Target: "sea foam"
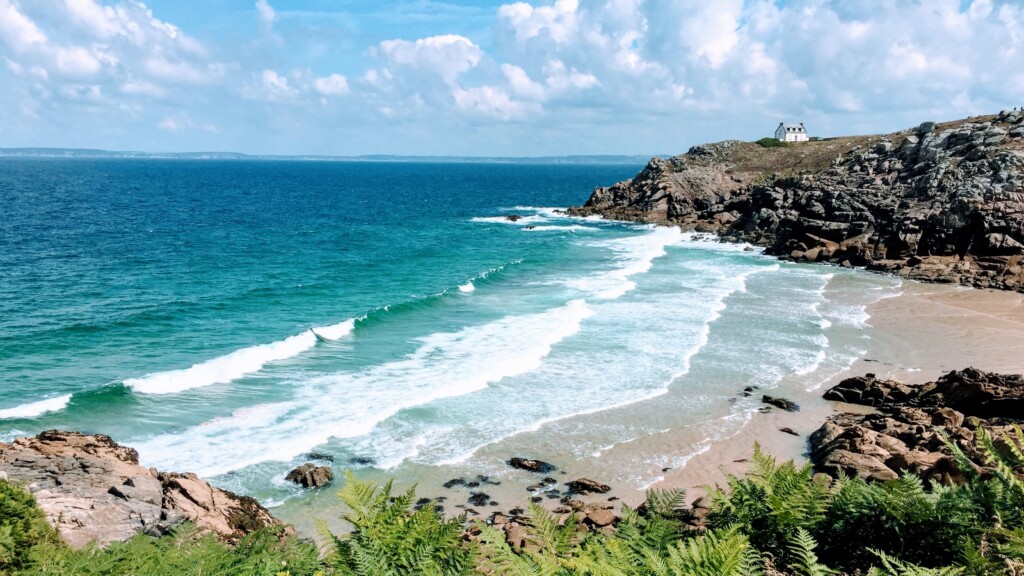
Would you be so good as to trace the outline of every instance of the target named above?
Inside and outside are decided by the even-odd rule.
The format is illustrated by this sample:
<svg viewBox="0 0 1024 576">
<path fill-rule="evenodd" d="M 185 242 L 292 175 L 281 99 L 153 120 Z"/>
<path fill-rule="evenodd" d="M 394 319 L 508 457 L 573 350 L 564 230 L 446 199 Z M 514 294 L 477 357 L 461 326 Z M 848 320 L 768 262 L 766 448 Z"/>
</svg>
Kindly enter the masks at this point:
<svg viewBox="0 0 1024 576">
<path fill-rule="evenodd" d="M 216 419 L 199 426 L 135 443 L 145 463 L 169 469 L 188 469 L 203 475 L 216 475 L 266 461 L 287 461 L 333 438 L 349 438 L 369 434 L 377 424 L 403 410 L 444 398 L 473 393 L 505 378 L 536 370 L 557 343 L 577 333 L 592 311 L 584 300 L 574 300 L 562 306 L 531 315 L 510 316 L 479 325 L 469 326 L 458 331 L 434 333 L 418 339 L 418 348 L 402 359 L 372 366 L 358 372 L 332 374 L 306 381 L 295 400 L 236 411 L 230 416 Z"/>
<path fill-rule="evenodd" d="M 337 324 L 315 328 L 273 343 L 257 345 L 237 350 L 228 354 L 182 369 L 153 373 L 137 378 L 126 379 L 123 383 L 137 392 L 148 394 L 166 394 L 182 392 L 191 389 L 230 382 L 259 371 L 269 363 L 283 360 L 294 357 L 314 347 L 319 337 L 328 340 L 337 340 L 349 334 L 354 328 L 354 318 Z"/>
<path fill-rule="evenodd" d="M 4 409 L 0 409 L 0 420 L 5 419 L 28 419 L 37 417 L 47 413 L 63 410 L 68 404 L 71 399 L 71 394 L 60 396 L 30 403 L 23 404 L 12 408 Z"/>
</svg>

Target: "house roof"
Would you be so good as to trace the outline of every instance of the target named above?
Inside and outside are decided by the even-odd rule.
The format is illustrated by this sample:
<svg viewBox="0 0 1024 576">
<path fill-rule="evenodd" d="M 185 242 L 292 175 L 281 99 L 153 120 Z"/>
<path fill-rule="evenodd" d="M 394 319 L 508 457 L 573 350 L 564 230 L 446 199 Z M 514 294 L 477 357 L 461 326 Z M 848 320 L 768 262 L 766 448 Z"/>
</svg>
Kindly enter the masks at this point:
<svg viewBox="0 0 1024 576">
<path fill-rule="evenodd" d="M 797 131 L 805 131 L 805 126 L 801 123 L 780 123 L 780 127 L 788 129 L 793 129 Z"/>
</svg>

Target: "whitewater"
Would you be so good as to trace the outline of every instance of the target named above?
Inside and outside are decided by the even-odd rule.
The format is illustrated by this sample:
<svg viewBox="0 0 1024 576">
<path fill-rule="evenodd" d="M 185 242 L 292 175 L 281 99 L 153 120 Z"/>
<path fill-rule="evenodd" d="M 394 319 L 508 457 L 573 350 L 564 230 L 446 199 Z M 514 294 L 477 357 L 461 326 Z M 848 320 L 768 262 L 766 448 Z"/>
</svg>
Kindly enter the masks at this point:
<svg viewBox="0 0 1024 576">
<path fill-rule="evenodd" d="M 54 427 L 105 433 L 138 449 L 143 465 L 195 473 L 272 505 L 295 504 L 315 497 L 282 481 L 287 470 L 312 458 L 373 477 L 425 478 L 474 470 L 500 478 L 512 450 L 568 461 L 584 461 L 624 446 L 646 446 L 668 430 L 687 430 L 691 441 L 667 459 L 640 450 L 620 481 L 637 488 L 656 482 L 662 466 L 677 466 L 744 426 L 759 405 L 739 393 L 749 385 L 769 390 L 787 381 L 811 391 L 864 355 L 869 305 L 899 292 L 899 281 L 846 270 L 782 263 L 750 247 L 672 228 L 567 216 L 559 206 L 580 204 L 592 187 L 628 177 L 638 167 L 288 163 L 55 162 L 45 167 L 16 163 L 0 176 L 33 183 L 32 170 L 64 170 L 68 191 L 49 190 L 60 218 L 44 218 L 31 210 L 32 189 L 19 190 L 4 242 L 18 234 L 16 249 L 0 251 L 4 274 L 0 288 L 16 297 L 0 305 L 0 441 Z M 99 176 L 140 192 L 110 190 L 96 185 Z M 67 238 L 53 233 L 62 222 L 71 223 Z"/>
</svg>

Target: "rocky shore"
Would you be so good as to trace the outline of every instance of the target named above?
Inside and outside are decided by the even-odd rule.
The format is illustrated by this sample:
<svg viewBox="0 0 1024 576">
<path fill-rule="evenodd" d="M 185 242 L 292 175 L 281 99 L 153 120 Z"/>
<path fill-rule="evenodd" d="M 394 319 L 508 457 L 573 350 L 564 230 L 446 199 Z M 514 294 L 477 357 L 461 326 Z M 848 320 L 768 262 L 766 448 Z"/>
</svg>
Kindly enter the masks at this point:
<svg viewBox="0 0 1024 576">
<path fill-rule="evenodd" d="M 847 379 L 826 392 L 825 399 L 873 407 L 878 412 L 869 414 L 838 414 L 831 417 L 810 438 L 810 456 L 816 468 L 833 476 L 843 474 L 881 481 L 894 479 L 905 472 L 946 484 L 962 483 L 965 477 L 962 468 L 968 463 L 975 473 L 989 474 L 989 463 L 975 439 L 983 431 L 1000 451 L 1008 448 L 1007 438 L 1024 417 L 1024 379 L 1019 375 L 1000 375 L 969 368 L 948 373 L 935 381 L 915 386 L 891 380 L 880 380 L 871 375 Z"/>
<path fill-rule="evenodd" d="M 108 436 L 50 430 L 33 437 L 19 438 L 8 444 L 0 443 L 0 477 L 19 484 L 31 492 L 51 522 L 70 545 L 80 548 L 94 542 L 101 546 L 142 534 L 158 536 L 187 521 L 194 523 L 200 530 L 213 532 L 224 541 L 235 542 L 244 535 L 262 528 L 282 524 L 254 499 L 213 487 L 193 474 L 166 472 L 140 466 L 137 450 L 117 444 Z"/>
<path fill-rule="evenodd" d="M 913 129 L 885 135 L 847 137 L 767 147 L 757 143 L 729 141 L 692 147 L 688 153 L 668 159 L 654 158 L 633 179 L 595 190 L 584 206 L 570 209 L 570 213 L 583 216 L 598 214 L 613 219 L 678 225 L 687 230 L 712 232 L 727 240 L 743 241 L 766 247 L 766 253 L 789 260 L 861 267 L 920 280 L 1020 291 L 1024 286 L 1024 112 L 1006 111 L 999 114 L 942 123 L 926 122 Z"/>
</svg>

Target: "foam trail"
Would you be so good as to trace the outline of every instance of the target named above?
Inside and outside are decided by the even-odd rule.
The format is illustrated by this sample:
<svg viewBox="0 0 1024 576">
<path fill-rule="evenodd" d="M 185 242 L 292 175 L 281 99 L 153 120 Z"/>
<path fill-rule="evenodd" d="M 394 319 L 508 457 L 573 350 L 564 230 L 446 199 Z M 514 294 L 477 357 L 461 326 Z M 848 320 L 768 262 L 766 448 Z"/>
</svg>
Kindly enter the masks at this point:
<svg viewBox="0 0 1024 576">
<path fill-rule="evenodd" d="M 315 328 L 276 342 L 243 348 L 222 356 L 194 365 L 189 368 L 153 373 L 137 378 L 128 378 L 123 382 L 137 392 L 148 394 L 163 394 L 178 393 L 191 389 L 230 382 L 259 371 L 267 364 L 294 357 L 314 347 L 317 342 L 317 335 L 328 340 L 337 340 L 349 334 L 354 328 L 354 318 L 337 324 Z"/>
<path fill-rule="evenodd" d="M 532 315 L 512 316 L 453 332 L 435 333 L 418 339 L 420 347 L 402 359 L 369 367 L 359 372 L 333 374 L 305 382 L 307 387 L 292 401 L 249 408 L 186 430 L 134 443 L 146 463 L 168 469 L 188 469 L 203 475 L 216 475 L 266 461 L 287 461 L 333 438 L 357 437 L 370 433 L 378 423 L 407 408 L 423 405 L 442 398 L 464 395 L 486 388 L 488 384 L 535 370 L 550 353 L 554 345 L 578 332 L 583 321 L 593 313 L 584 300 L 574 300 L 565 305 Z"/>
<path fill-rule="evenodd" d="M 71 394 L 60 396 L 17 406 L 12 408 L 4 409 L 0 410 L 0 420 L 7 419 L 25 419 L 34 418 L 47 413 L 63 410 L 67 405 L 71 398 Z"/>
<path fill-rule="evenodd" d="M 592 294 L 601 299 L 616 299 L 637 287 L 630 277 L 649 271 L 656 258 L 666 255 L 665 247 L 678 243 L 686 238 L 677 227 L 662 227 L 654 229 L 648 233 L 609 241 L 594 243 L 595 246 L 605 246 L 617 252 L 618 267 L 610 271 L 570 280 L 566 283 L 569 287 Z"/>
<path fill-rule="evenodd" d="M 466 283 L 459 286 L 458 288 L 460 292 L 465 293 L 470 293 L 475 291 L 475 284 L 471 281 L 467 281 Z"/>
</svg>

